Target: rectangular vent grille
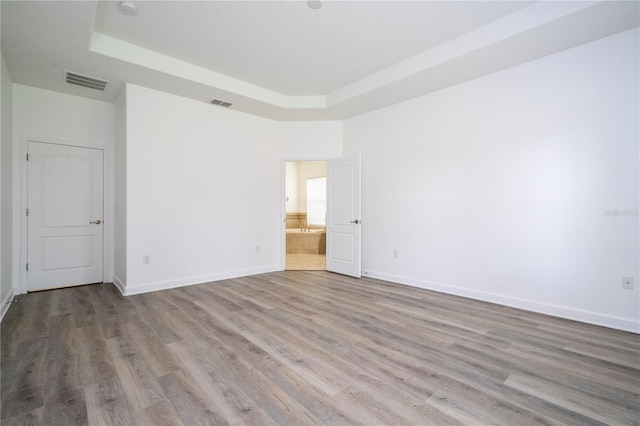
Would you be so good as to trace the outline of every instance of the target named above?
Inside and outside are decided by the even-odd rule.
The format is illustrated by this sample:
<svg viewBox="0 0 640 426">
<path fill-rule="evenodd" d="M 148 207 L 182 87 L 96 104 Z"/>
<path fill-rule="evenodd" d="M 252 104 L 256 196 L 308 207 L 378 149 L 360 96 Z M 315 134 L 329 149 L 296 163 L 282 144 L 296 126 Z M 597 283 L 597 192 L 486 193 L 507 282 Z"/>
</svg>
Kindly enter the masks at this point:
<svg viewBox="0 0 640 426">
<path fill-rule="evenodd" d="M 232 104 L 232 103 L 217 99 L 215 99 L 211 101 L 211 104 L 216 105 L 227 108 L 231 106 Z"/>
<path fill-rule="evenodd" d="M 105 91 L 109 83 L 108 81 L 67 71 L 65 71 L 65 83 L 72 84 L 102 91 Z"/>
</svg>

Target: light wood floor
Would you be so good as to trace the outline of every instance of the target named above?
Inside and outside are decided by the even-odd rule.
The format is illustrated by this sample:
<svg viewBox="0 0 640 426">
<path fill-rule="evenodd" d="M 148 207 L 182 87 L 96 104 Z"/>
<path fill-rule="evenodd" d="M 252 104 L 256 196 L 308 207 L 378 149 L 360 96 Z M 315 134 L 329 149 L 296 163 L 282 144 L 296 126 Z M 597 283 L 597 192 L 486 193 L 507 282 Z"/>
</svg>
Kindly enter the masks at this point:
<svg viewBox="0 0 640 426">
<path fill-rule="evenodd" d="M 326 271 L 326 254 L 306 254 L 288 253 L 286 256 L 286 270 L 311 271 L 321 270 Z"/>
<path fill-rule="evenodd" d="M 325 272 L 293 272 L 262 275 L 122 298 L 111 284 L 103 284 L 36 293 L 18 297 L 1 324 L 1 424 L 117 424 L 121 425 L 274 424 L 422 424 L 586 425 L 595 424 L 629 425 L 640 423 L 640 336 L 370 279 L 357 280 Z"/>
</svg>

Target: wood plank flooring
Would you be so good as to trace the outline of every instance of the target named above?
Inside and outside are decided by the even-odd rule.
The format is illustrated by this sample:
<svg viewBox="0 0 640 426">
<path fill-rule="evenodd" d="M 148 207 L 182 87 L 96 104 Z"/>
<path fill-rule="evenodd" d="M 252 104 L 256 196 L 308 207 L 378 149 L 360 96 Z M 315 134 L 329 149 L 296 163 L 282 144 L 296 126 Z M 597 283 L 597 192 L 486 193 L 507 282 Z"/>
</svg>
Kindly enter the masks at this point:
<svg viewBox="0 0 640 426">
<path fill-rule="evenodd" d="M 17 297 L 1 324 L 1 425 L 45 424 L 50 425 L 197 425 L 206 424 L 253 425 L 355 424 L 374 425 L 401 424 L 424 425 L 636 425 L 640 424 L 640 336 L 632 334 L 365 278 L 359 280 L 324 272 L 289 271 L 235 279 L 123 298 L 110 283 L 35 293 Z"/>
</svg>

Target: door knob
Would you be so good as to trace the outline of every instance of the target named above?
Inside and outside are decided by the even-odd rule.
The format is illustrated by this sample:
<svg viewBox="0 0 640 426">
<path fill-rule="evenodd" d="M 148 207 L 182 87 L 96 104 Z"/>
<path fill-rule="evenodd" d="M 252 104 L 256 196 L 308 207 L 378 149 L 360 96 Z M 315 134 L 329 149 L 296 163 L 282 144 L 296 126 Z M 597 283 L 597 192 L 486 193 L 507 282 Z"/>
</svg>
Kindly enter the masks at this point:
<svg viewBox="0 0 640 426">
<path fill-rule="evenodd" d="M 356 220 L 351 221 L 350 223 L 359 224 L 360 222 L 360 221 L 356 219 Z"/>
<path fill-rule="evenodd" d="M 97 221 L 88 222 L 91 224 L 96 224 L 98 225 L 102 223 L 102 221 L 100 220 L 95 220 Z"/>
</svg>

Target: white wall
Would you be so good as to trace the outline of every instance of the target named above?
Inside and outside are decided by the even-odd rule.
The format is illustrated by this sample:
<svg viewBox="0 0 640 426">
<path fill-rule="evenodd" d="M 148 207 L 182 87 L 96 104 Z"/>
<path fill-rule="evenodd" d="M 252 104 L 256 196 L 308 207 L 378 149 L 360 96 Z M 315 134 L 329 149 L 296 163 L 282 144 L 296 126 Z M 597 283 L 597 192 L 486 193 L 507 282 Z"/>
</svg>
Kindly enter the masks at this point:
<svg viewBox="0 0 640 426">
<path fill-rule="evenodd" d="M 282 176 L 277 122 L 200 102 L 132 85 L 126 85 L 126 222 L 127 253 L 125 294 L 130 294 L 280 269 L 281 238 Z M 143 256 L 150 256 L 151 263 L 143 266 Z"/>
<path fill-rule="evenodd" d="M 305 161 L 299 162 L 298 173 L 298 186 L 299 212 L 307 212 L 307 180 L 326 176 L 326 161 Z"/>
<path fill-rule="evenodd" d="M 40 137 L 82 143 L 88 146 L 100 148 L 112 148 L 114 143 L 114 105 L 109 103 L 16 84 L 14 88 L 14 136 Z"/>
<path fill-rule="evenodd" d="M 1 77 L 0 96 L 1 100 L 0 111 L 1 118 L 0 166 L 1 183 L 0 188 L 0 233 L 1 237 L 0 254 L 1 263 L 0 276 L 0 319 L 4 315 L 12 298 L 13 292 L 12 261 L 12 198 L 11 194 L 12 186 L 12 99 L 13 93 L 12 82 L 3 55 L 0 55 L 1 63 L 0 73 Z"/>
<path fill-rule="evenodd" d="M 127 280 L 126 268 L 127 262 L 127 223 L 126 182 L 127 172 L 126 167 L 127 163 L 126 150 L 126 134 L 127 130 L 126 115 L 126 89 L 123 89 L 116 100 L 115 109 L 114 177 L 114 280 L 122 289 Z"/>
<path fill-rule="evenodd" d="M 308 122 L 282 122 L 278 123 L 278 137 L 280 144 L 280 157 L 293 160 L 314 160 L 336 158 L 342 156 L 343 137 L 343 121 L 310 121 Z"/>
<path fill-rule="evenodd" d="M 362 266 L 370 276 L 639 332 L 639 171 L 639 35 L 636 29 L 345 121 L 344 154 L 363 153 Z M 622 290 L 621 280 L 623 275 L 635 276 L 636 290 Z M 622 216 L 607 216 L 605 211 L 617 209 Z M 392 258 L 393 249 L 399 249 L 399 259 Z"/>
<path fill-rule="evenodd" d="M 286 195 L 289 199 L 286 203 L 286 212 L 297 213 L 307 211 L 307 196 L 306 181 L 311 178 L 326 177 L 326 161 L 289 161 L 285 163 L 286 187 Z"/>
<path fill-rule="evenodd" d="M 293 213 L 301 212 L 300 207 L 298 179 L 299 162 L 285 162 L 285 182 L 286 212 Z"/>
<path fill-rule="evenodd" d="M 111 281 L 113 273 L 113 157 L 114 135 L 114 104 L 102 102 L 21 85 L 13 84 L 13 221 L 13 247 L 14 286 L 21 281 L 26 285 L 22 264 L 26 252 L 25 229 L 21 224 L 23 217 L 21 199 L 25 190 L 26 176 L 21 170 L 25 164 L 23 152 L 28 139 L 49 142 L 56 142 L 104 149 L 105 167 L 105 214 L 104 221 L 105 243 L 104 281 Z M 17 290 L 17 293 L 27 291 L 25 287 Z"/>
</svg>

